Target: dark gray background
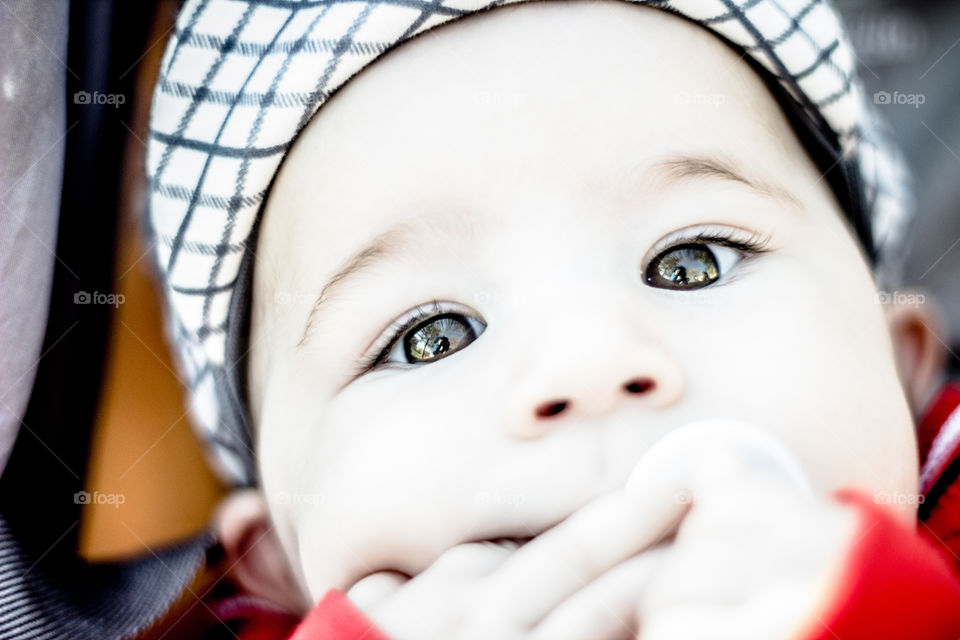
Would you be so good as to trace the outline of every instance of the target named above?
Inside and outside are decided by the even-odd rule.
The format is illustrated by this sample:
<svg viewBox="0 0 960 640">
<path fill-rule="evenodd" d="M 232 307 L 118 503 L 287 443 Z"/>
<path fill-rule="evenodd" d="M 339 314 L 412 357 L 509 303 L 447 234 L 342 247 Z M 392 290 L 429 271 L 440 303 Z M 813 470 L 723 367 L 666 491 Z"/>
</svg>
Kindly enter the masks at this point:
<svg viewBox="0 0 960 640">
<path fill-rule="evenodd" d="M 950 323 L 950 335 L 940 336 L 954 353 L 954 372 L 958 365 L 956 352 L 960 352 L 960 120 L 957 116 L 960 105 L 960 3 L 949 1 L 840 0 L 836 3 L 844 17 L 859 60 L 861 76 L 870 97 L 880 90 L 922 96 L 923 104 L 878 105 L 879 112 L 891 123 L 894 136 L 907 157 L 913 176 L 918 215 L 910 230 L 905 284 L 925 286 L 935 294 Z"/>
</svg>

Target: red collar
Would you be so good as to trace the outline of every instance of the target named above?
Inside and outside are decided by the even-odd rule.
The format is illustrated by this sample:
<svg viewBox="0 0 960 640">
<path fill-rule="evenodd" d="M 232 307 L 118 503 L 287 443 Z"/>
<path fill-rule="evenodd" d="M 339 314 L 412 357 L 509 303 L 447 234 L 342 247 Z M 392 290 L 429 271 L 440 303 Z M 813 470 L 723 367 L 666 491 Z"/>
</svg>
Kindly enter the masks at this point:
<svg viewBox="0 0 960 640">
<path fill-rule="evenodd" d="M 922 500 L 918 510 L 919 531 L 946 555 L 952 555 L 958 567 L 960 567 L 960 385 L 953 382 L 944 385 L 930 403 L 918 426 L 918 438 L 921 466 L 919 492 Z"/>
<path fill-rule="evenodd" d="M 921 468 L 920 493 L 926 495 L 934 488 L 960 452 L 960 410 L 960 384 L 951 382 L 944 385 L 931 400 L 919 423 L 917 431 Z"/>
</svg>

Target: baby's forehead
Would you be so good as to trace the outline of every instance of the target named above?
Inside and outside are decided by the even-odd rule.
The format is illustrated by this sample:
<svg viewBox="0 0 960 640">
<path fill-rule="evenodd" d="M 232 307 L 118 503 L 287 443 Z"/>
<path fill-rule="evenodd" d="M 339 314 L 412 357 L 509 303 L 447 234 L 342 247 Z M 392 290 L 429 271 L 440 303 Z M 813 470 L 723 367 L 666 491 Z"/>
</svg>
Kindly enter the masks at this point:
<svg viewBox="0 0 960 640">
<path fill-rule="evenodd" d="M 347 236 L 378 234 L 365 253 L 372 255 L 388 250 L 403 253 L 416 252 L 418 241 L 440 233 L 469 239 L 511 223 L 522 222 L 528 213 L 550 209 L 552 222 L 565 215 L 584 215 L 575 208 L 589 208 L 591 220 L 614 222 L 605 212 L 643 209 L 667 197 L 692 199 L 707 191 L 732 190 L 785 207 L 803 209 L 803 196 L 815 185 L 819 174 L 784 122 L 776 122 L 773 132 L 753 120 L 740 125 L 753 135 L 735 136 L 735 127 L 716 114 L 713 121 L 678 121 L 671 136 L 661 131 L 671 126 L 667 120 L 634 123 L 628 118 L 593 123 L 590 134 L 566 136 L 547 127 L 527 128 L 521 136 L 500 122 L 421 140 L 419 146 L 396 145 L 389 135 L 406 136 L 405 129 L 379 125 L 384 136 L 380 141 L 335 140 L 339 127 L 330 127 L 333 135 L 310 146 L 311 134 L 303 136 L 307 144 L 291 153 L 290 165 L 268 201 L 267 225 L 289 225 L 289 235 L 327 230 Z M 330 154 L 333 147 L 346 155 Z"/>
<path fill-rule="evenodd" d="M 740 57 L 706 30 L 659 10 L 615 2 L 608 12 L 580 4 L 573 10 L 561 3 L 527 3 L 444 27 L 434 36 L 413 39 L 374 63 L 329 101 L 305 129 L 290 152 L 267 203 L 264 226 L 288 225 L 288 238 L 337 236 L 337 246 L 357 249 L 352 255 L 340 250 L 339 265 L 366 263 L 387 252 L 397 257 L 417 252 L 418 241 L 451 228 L 467 239 L 489 228 L 494 234 L 504 214 L 542 207 L 552 197 L 558 214 L 574 200 L 624 208 L 667 192 L 694 194 L 705 184 L 732 186 L 793 208 L 801 207 L 798 178 L 816 176 L 808 158 L 765 84 Z M 587 14 L 585 37 L 609 65 L 585 64 L 584 57 L 556 35 Z"/>
<path fill-rule="evenodd" d="M 572 175 L 606 171 L 613 158 L 625 163 L 638 156 L 696 151 L 768 168 L 767 155 L 789 155 L 783 138 L 793 137 L 776 102 L 751 66 L 708 30 L 659 9 L 624 3 L 521 3 L 461 19 L 405 42 L 364 69 L 325 104 L 299 137 L 281 169 L 281 179 L 294 165 L 305 164 L 311 180 L 344 183 L 389 192 L 394 174 L 413 190 L 437 192 L 450 182 L 489 182 L 499 176 L 481 161 L 537 180 L 539 172 L 566 170 Z"/>
<path fill-rule="evenodd" d="M 701 26 L 657 8 L 621 2 L 579 3 L 540 2 L 511 5 L 486 14 L 475 14 L 412 39 L 374 62 L 344 88 L 344 92 L 374 91 L 379 91 L 377 103 L 392 108 L 415 102 L 419 94 L 432 102 L 430 112 L 450 108 L 502 113 L 528 105 L 539 107 L 576 103 L 593 106 L 600 115 L 614 102 L 653 102 L 657 104 L 694 105 L 708 109 L 729 100 L 752 104 L 760 87 L 743 55 Z M 672 110 L 663 109 L 658 115 L 665 120 L 673 117 Z"/>
</svg>

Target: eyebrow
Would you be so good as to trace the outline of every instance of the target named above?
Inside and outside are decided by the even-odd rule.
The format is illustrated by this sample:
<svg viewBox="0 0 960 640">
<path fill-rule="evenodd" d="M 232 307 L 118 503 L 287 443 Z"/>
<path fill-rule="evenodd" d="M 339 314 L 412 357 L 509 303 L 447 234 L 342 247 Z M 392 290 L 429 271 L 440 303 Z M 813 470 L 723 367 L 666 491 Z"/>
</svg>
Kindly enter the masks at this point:
<svg viewBox="0 0 960 640">
<path fill-rule="evenodd" d="M 460 237 L 473 238 L 475 234 L 474 220 L 469 211 L 459 210 L 447 210 L 438 215 L 416 217 L 413 221 L 399 222 L 377 235 L 344 262 L 340 269 L 327 281 L 313 305 L 304 327 L 303 334 L 296 347 L 302 347 L 307 343 L 321 311 L 321 306 L 330 299 L 351 280 L 376 266 L 390 262 L 417 245 L 419 240 L 426 232 L 449 237 Z"/>
<path fill-rule="evenodd" d="M 396 251 L 397 237 L 405 229 L 405 225 L 397 225 L 386 231 L 377 235 L 373 240 L 348 259 L 338 272 L 325 284 L 313 305 L 304 328 L 303 334 L 296 347 L 305 346 L 322 303 L 330 298 L 334 289 L 340 286 L 351 277 L 381 262 L 388 260 L 390 254 Z"/>
<path fill-rule="evenodd" d="M 715 178 L 744 185 L 761 195 L 776 199 L 798 209 L 802 209 L 802 205 L 798 198 L 784 187 L 763 181 L 754 177 L 749 177 L 732 162 L 721 158 L 692 155 L 677 155 L 653 164 L 654 173 L 661 172 L 668 183 L 677 182 L 694 178 Z"/>
<path fill-rule="evenodd" d="M 473 237 L 475 229 L 468 211 L 445 211 L 438 215 L 420 217 L 408 222 L 400 222 L 377 235 L 345 261 L 337 272 L 327 281 L 313 305 L 304 327 L 303 335 L 297 345 L 298 349 L 307 343 L 321 311 L 329 308 L 324 303 L 334 297 L 339 290 L 356 277 L 378 265 L 390 262 L 416 245 L 418 237 L 426 231 L 438 231 L 447 236 Z M 624 193 L 623 180 L 636 184 L 660 177 L 668 185 L 692 179 L 717 179 L 741 184 L 762 195 L 782 201 L 796 208 L 802 208 L 800 201 L 785 188 L 748 177 L 731 162 L 719 158 L 694 155 L 677 155 L 649 164 L 632 165 L 615 176 L 613 190 Z"/>
</svg>

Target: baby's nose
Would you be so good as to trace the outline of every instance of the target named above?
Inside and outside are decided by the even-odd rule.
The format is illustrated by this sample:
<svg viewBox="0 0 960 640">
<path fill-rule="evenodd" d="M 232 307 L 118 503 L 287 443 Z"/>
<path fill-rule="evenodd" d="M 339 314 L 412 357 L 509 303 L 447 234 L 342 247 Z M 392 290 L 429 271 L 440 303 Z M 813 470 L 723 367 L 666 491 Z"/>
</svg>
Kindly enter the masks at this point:
<svg viewBox="0 0 960 640">
<path fill-rule="evenodd" d="M 541 404 L 535 408 L 535 415 L 539 418 L 546 418 L 557 415 L 568 410 L 571 400 L 565 399 L 549 400 Z M 623 390 L 628 393 L 638 394 L 647 393 L 652 390 L 655 385 L 654 381 L 647 377 L 639 377 L 631 380 L 622 385 Z"/>
<path fill-rule="evenodd" d="M 683 378 L 679 366 L 669 355 L 653 345 L 642 346 L 635 343 L 632 349 L 625 348 L 612 357 L 572 355 L 562 362 L 557 360 L 529 374 L 518 384 L 508 405 L 507 423 L 511 436 L 526 439 L 539 437 L 556 426 L 572 419 L 602 422 L 616 411 L 633 410 L 643 407 L 650 409 L 663 408 L 675 402 L 683 391 Z"/>
</svg>

